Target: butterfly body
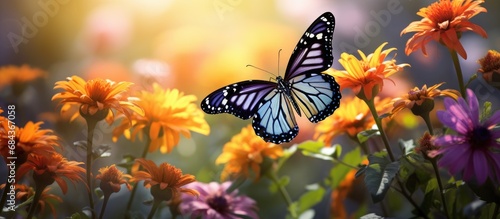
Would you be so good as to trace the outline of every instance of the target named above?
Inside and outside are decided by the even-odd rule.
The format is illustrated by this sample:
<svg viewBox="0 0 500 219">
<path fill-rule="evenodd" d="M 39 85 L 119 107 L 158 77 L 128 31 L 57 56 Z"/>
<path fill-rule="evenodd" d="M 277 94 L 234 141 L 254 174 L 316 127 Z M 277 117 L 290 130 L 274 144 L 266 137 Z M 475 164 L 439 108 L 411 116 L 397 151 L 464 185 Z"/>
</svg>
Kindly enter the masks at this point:
<svg viewBox="0 0 500 219">
<path fill-rule="evenodd" d="M 253 118 L 252 124 L 256 134 L 266 141 L 276 143 L 288 142 L 297 136 L 299 129 L 297 125 L 293 111 L 295 110 L 300 117 L 303 113 L 312 123 L 319 122 L 332 114 L 339 106 L 341 96 L 339 86 L 332 76 L 320 73 L 331 67 L 333 61 L 331 41 L 333 34 L 335 19 L 331 13 L 326 12 L 313 22 L 299 41 L 290 58 L 284 77 L 276 76 L 275 81 L 253 80 L 244 81 L 223 87 L 209 94 L 201 103 L 201 108 L 208 114 L 229 113 L 243 119 Z"/>
</svg>

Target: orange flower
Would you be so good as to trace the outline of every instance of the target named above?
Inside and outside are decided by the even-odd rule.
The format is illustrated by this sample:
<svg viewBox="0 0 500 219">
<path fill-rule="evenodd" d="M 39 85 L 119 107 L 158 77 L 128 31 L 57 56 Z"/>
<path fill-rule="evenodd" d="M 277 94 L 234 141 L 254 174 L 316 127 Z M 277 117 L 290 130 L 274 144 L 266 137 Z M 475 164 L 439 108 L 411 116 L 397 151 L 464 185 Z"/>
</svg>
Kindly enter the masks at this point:
<svg viewBox="0 0 500 219">
<path fill-rule="evenodd" d="M 326 145 L 331 145 L 334 138 L 344 133 L 353 139 L 357 139 L 357 135 L 358 133 L 372 128 L 375 124 L 373 117 L 366 103 L 362 100 L 358 98 L 350 96 L 342 97 L 340 106 L 333 115 L 320 122 L 316 127 L 314 138 L 322 142 Z M 375 97 L 375 103 L 378 113 L 382 114 L 387 112 L 389 107 L 390 98 L 386 98 L 380 101 L 378 97 Z"/>
<path fill-rule="evenodd" d="M 366 56 L 363 52 L 358 50 L 362 60 L 357 59 L 353 54 L 342 53 L 339 62 L 346 69 L 342 71 L 334 70 L 325 72 L 334 76 L 339 84 L 342 90 L 346 88 L 352 89 L 355 94 L 362 99 L 371 100 L 383 88 L 383 80 L 386 79 L 393 74 L 399 72 L 403 67 L 410 66 L 407 64 L 401 64 L 397 65 L 395 58 L 385 61 L 383 60 L 393 51 L 397 48 L 391 48 L 386 50 L 382 50 L 387 43 L 387 42 L 380 45 L 373 53 Z"/>
<path fill-rule="evenodd" d="M 28 82 L 34 80 L 38 78 L 45 77 L 46 73 L 45 72 L 41 70 L 36 68 L 32 68 L 25 64 L 26 65 L 19 66 L 21 67 L 11 65 L 0 68 L 0 89 L 10 84 L 16 84 Z"/>
<path fill-rule="evenodd" d="M 121 184 L 125 184 L 127 188 L 127 189 L 131 190 L 132 189 L 130 185 L 127 181 L 126 178 L 130 178 L 132 177 L 128 174 L 123 174 L 123 172 L 117 169 L 115 165 L 114 164 L 108 167 L 104 167 L 99 169 L 99 173 L 96 177 L 96 179 L 100 179 L 100 187 L 104 194 L 107 195 L 111 195 L 111 193 L 119 192 L 121 188 Z"/>
<path fill-rule="evenodd" d="M 86 81 L 77 76 L 73 76 L 64 81 L 57 81 L 54 89 L 61 89 L 65 90 L 52 96 L 52 100 L 61 99 L 60 103 L 64 104 L 61 109 L 61 113 L 66 112 L 71 106 L 75 105 L 79 106 L 79 112 L 84 118 L 90 116 L 97 119 L 98 121 L 103 119 L 104 117 L 109 116 L 107 119 L 110 124 L 113 120 L 113 114 L 111 109 L 114 109 L 128 117 L 131 115 L 130 110 L 143 115 L 143 110 L 130 100 L 133 100 L 125 94 L 132 84 L 131 82 L 122 82 L 116 83 L 109 80 L 97 79 Z M 70 120 L 73 120 L 79 115 L 75 113 Z"/>
<path fill-rule="evenodd" d="M 155 199 L 161 200 L 168 201 L 182 193 L 186 193 L 192 195 L 199 195 L 198 191 L 191 189 L 183 188 L 183 186 L 196 181 L 194 176 L 189 174 L 183 174 L 181 170 L 167 163 L 162 163 L 158 167 L 152 160 L 146 160 L 141 158 L 136 160 L 146 171 L 138 171 L 133 174 L 131 181 L 134 182 L 144 180 L 144 185 L 147 189 L 151 187 L 151 193 Z"/>
<path fill-rule="evenodd" d="M 37 185 L 37 186 L 44 187 L 50 185 L 55 181 L 59 185 L 64 195 L 67 191 L 67 182 L 62 178 L 68 178 L 73 184 L 77 181 L 83 181 L 83 177 L 79 174 L 85 173 L 85 169 L 78 165 L 84 164 L 82 162 L 68 161 L 60 154 L 56 153 L 52 153 L 47 156 L 35 154 L 30 154 L 26 163 L 22 164 L 19 168 L 16 174 L 18 179 L 23 176 L 29 171 L 33 169 L 33 178 Z"/>
<path fill-rule="evenodd" d="M 144 115 L 140 115 L 135 113 L 130 116 L 132 127 L 129 131 L 128 126 L 128 121 L 124 121 L 113 131 L 113 139 L 115 142 L 122 133 L 125 137 L 134 141 L 137 134 L 141 139 L 143 133 L 148 134 L 151 141 L 149 146 L 149 152 L 153 152 L 160 149 L 161 153 L 168 153 L 172 151 L 173 147 L 177 145 L 180 139 L 180 135 L 190 138 L 190 131 L 197 132 L 206 135 L 210 133 L 210 127 L 204 118 L 204 114 L 194 102 L 197 98 L 192 95 L 185 95 L 176 89 L 171 89 L 164 90 L 157 84 L 153 84 L 153 92 L 142 91 L 139 96 L 140 100 L 136 103 L 144 109 Z"/>
<path fill-rule="evenodd" d="M 402 30 L 401 35 L 410 32 L 416 32 L 407 42 L 405 52 L 408 55 L 421 48 L 424 55 L 427 55 L 426 49 L 425 45 L 432 40 L 434 40 L 444 44 L 448 48 L 457 52 L 462 58 L 467 59 L 467 54 L 459 40 L 462 32 L 469 31 L 475 32 L 485 38 L 487 37 L 486 32 L 479 26 L 469 21 L 469 19 L 482 12 L 486 12 L 486 9 L 479 5 L 485 1 L 477 0 L 440 0 L 424 8 L 421 8 L 417 15 L 424 17 L 419 21 L 415 21 L 409 24 L 406 28 Z"/>
<path fill-rule="evenodd" d="M 42 193 L 40 198 L 38 202 L 38 208 L 39 212 L 44 212 L 45 206 L 49 207 L 54 218 L 57 218 L 56 210 L 54 205 L 54 201 L 60 202 L 61 204 L 62 200 L 62 199 L 56 195 L 52 194 L 49 194 L 50 188 L 45 188 Z M 21 203 L 25 202 L 35 194 L 35 192 L 33 188 L 23 184 L 15 184 L 16 199 Z M 4 188 L 6 184 L 1 184 L 0 189 Z"/>
<path fill-rule="evenodd" d="M 16 161 L 16 165 L 20 165 L 26 161 L 30 153 L 45 154 L 55 152 L 54 147 L 60 147 L 59 138 L 53 134 L 53 131 L 49 129 L 39 129 L 43 122 L 34 123 L 30 121 L 22 128 L 15 126 L 12 130 L 7 120 L 2 121 L 0 117 L 0 138 L 0 152 L 6 161 L 8 157 L 17 157 Z M 15 154 L 11 154 L 8 146 L 9 140 L 15 142 Z M 13 135 L 15 139 L 10 139 Z"/>
<path fill-rule="evenodd" d="M 226 164 L 222 173 L 221 178 L 222 180 L 226 180 L 230 176 L 238 177 L 239 176 L 249 177 L 249 169 L 250 167 L 256 176 L 256 181 L 260 176 L 260 166 L 266 157 L 275 160 L 283 155 L 283 149 L 278 145 L 266 142 L 256 135 L 251 125 L 246 126 L 248 127 L 243 128 L 241 132 L 233 137 L 230 142 L 226 143 L 224 146 L 222 154 L 216 159 L 216 164 Z"/>
<path fill-rule="evenodd" d="M 482 75 L 485 81 L 491 85 L 495 87 L 500 89 L 500 53 L 494 50 L 489 50 L 485 57 L 482 58 L 478 60 L 478 62 L 481 66 L 479 70 L 478 71 L 483 74 Z"/>
<path fill-rule="evenodd" d="M 450 97 L 456 100 L 461 95 L 458 91 L 451 89 L 440 90 L 438 89 L 444 82 L 434 85 L 428 88 L 426 84 L 420 89 L 416 87 L 412 89 L 406 94 L 401 97 L 396 98 L 392 100 L 393 106 L 392 113 L 393 115 L 405 108 L 411 109 L 414 115 L 421 115 L 424 113 L 429 113 L 434 107 L 434 97 L 439 96 L 445 96 Z"/>
</svg>

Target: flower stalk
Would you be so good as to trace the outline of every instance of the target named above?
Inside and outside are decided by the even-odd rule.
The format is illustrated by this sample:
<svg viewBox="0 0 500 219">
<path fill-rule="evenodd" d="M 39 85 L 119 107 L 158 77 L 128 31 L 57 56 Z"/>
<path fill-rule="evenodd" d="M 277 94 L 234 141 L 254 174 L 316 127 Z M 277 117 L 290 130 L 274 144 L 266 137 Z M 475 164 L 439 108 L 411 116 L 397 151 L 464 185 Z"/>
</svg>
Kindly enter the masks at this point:
<svg viewBox="0 0 500 219">
<path fill-rule="evenodd" d="M 466 96 L 466 91 L 465 84 L 463 79 L 463 75 L 459 61 L 457 52 L 454 50 L 450 50 L 450 52 L 452 59 L 456 72 L 460 89 L 461 96 L 464 97 Z"/>
<path fill-rule="evenodd" d="M 86 168 L 86 180 L 88 188 L 87 194 L 88 192 L 89 203 L 91 211 L 92 217 L 93 219 L 95 218 L 94 203 L 92 191 L 93 191 L 92 169 L 93 153 L 93 137 L 95 128 L 97 123 L 96 119 L 90 117 L 86 117 L 87 127 L 88 125 L 87 142 L 87 147 Z"/>
</svg>

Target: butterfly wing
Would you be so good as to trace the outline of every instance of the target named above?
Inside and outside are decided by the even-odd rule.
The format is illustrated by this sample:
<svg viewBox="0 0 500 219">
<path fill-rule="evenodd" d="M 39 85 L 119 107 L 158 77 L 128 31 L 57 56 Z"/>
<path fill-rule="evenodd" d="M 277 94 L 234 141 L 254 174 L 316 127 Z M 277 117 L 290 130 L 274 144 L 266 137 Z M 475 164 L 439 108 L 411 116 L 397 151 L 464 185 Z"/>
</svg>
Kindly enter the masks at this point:
<svg viewBox="0 0 500 219">
<path fill-rule="evenodd" d="M 205 112 L 209 114 L 230 113 L 242 119 L 249 119 L 254 115 L 258 105 L 268 94 L 276 88 L 277 84 L 273 82 L 260 80 L 247 80 L 249 81 L 244 81 L 223 87 L 213 92 L 201 101 L 201 109 Z"/>
<path fill-rule="evenodd" d="M 316 19 L 305 32 L 297 44 L 289 60 L 284 78 L 287 81 L 302 74 L 310 72 L 316 72 L 318 73 L 326 70 L 331 67 L 333 63 L 332 48 L 332 41 L 335 24 L 335 19 L 332 13 L 326 12 Z"/>
<path fill-rule="evenodd" d="M 302 74 L 292 79 L 291 83 L 292 85 L 291 93 L 295 102 L 301 110 L 311 122 L 316 123 L 323 120 L 332 114 L 339 106 L 341 97 L 340 86 L 335 81 L 334 77 L 326 74 L 319 73 L 308 73 L 306 74 Z"/>
<path fill-rule="evenodd" d="M 284 93 L 274 89 L 264 98 L 255 114 L 253 121 L 253 126 L 255 133 L 266 141 L 279 144 L 284 142 L 288 142 L 297 136 L 299 130 L 293 112 L 291 104 Z"/>
<path fill-rule="evenodd" d="M 320 73 L 331 67 L 333 62 L 332 49 L 332 41 L 335 24 L 335 18 L 330 12 L 326 12 L 315 20 L 307 30 L 299 41 L 289 61 L 284 80 L 290 84 L 292 99 L 305 114 L 310 121 L 315 123 L 323 120 L 334 112 L 339 107 L 341 95 L 339 90 L 339 86 L 332 76 Z"/>
</svg>

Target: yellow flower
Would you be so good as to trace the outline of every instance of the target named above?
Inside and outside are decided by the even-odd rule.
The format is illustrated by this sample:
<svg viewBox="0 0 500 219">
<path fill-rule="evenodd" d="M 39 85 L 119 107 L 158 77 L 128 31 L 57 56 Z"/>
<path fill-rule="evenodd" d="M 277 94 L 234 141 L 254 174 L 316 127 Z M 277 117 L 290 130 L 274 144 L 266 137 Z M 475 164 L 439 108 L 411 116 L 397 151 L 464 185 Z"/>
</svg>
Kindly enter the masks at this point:
<svg viewBox="0 0 500 219">
<path fill-rule="evenodd" d="M 479 70 L 478 71 L 483 74 L 482 75 L 485 81 L 491 85 L 495 87 L 500 89 L 500 53 L 494 50 L 489 50 L 485 57 L 482 58 L 478 60 L 478 62 L 481 66 Z"/>
<path fill-rule="evenodd" d="M 11 124 L 14 128 L 10 127 L 8 122 L 5 118 L 0 116 L 0 153 L 5 159 L 12 156 L 17 157 L 16 164 L 18 166 L 24 163 L 28 159 L 28 155 L 32 153 L 41 154 L 46 154 L 55 152 L 54 147 L 60 147 L 59 138 L 53 134 L 53 131 L 49 129 L 39 129 L 43 122 L 34 123 L 30 120 L 24 127 L 20 128 Z M 8 146 L 9 140 L 15 142 L 15 154 L 10 154 L 10 150 Z M 16 134 L 14 135 L 8 134 L 10 130 Z M 13 140 L 10 136 L 14 136 Z"/>
<path fill-rule="evenodd" d="M 316 126 L 314 138 L 322 142 L 326 145 L 331 145 L 334 138 L 345 133 L 352 139 L 356 139 L 358 133 L 372 128 L 375 122 L 371 113 L 366 103 L 362 100 L 358 98 L 350 96 L 347 96 L 343 98 L 342 97 L 340 106 L 333 115 L 321 122 Z M 374 101 L 379 114 L 382 114 L 388 111 L 390 98 L 386 98 L 381 101 L 377 96 Z"/>
<path fill-rule="evenodd" d="M 161 200 L 168 201 L 178 196 L 182 193 L 186 193 L 192 195 L 200 195 L 197 191 L 193 189 L 184 188 L 183 186 L 196 181 L 194 176 L 189 174 L 183 174 L 181 170 L 167 163 L 161 163 L 159 167 L 152 160 L 146 160 L 141 158 L 136 160 L 144 169 L 136 172 L 133 175 L 131 182 L 136 182 L 144 180 L 144 186 L 147 188 L 151 188 L 151 193 L 155 199 Z"/>
<path fill-rule="evenodd" d="M 130 174 L 125 174 L 116 168 L 114 164 L 108 167 L 104 167 L 99 169 L 99 174 L 95 178 L 100 180 L 100 187 L 104 194 L 107 195 L 111 195 L 111 193 L 115 193 L 120 191 L 121 187 L 121 184 L 125 184 L 128 189 L 130 190 L 132 189 L 130 185 L 127 181 L 126 179 L 131 178 Z"/>
<path fill-rule="evenodd" d="M 419 21 L 415 21 L 409 24 L 406 28 L 402 30 L 401 35 L 410 32 L 416 32 L 407 42 L 405 52 L 408 55 L 417 50 L 422 49 L 423 54 L 427 55 L 425 44 L 433 40 L 442 43 L 448 48 L 457 52 L 462 58 L 467 59 L 467 54 L 459 40 L 462 32 L 469 31 L 475 32 L 485 38 L 487 37 L 486 32 L 479 26 L 469 21 L 469 19 L 482 12 L 486 12 L 486 9 L 479 5 L 485 1 L 477 0 L 440 0 L 424 8 L 421 8 L 417 14 L 423 18 Z"/>
<path fill-rule="evenodd" d="M 73 76 L 64 81 L 60 81 L 56 82 L 54 89 L 61 89 L 65 90 L 52 96 L 52 100 L 60 99 L 63 106 L 61 109 L 61 114 L 68 110 L 70 106 L 75 105 L 79 107 L 80 115 L 85 118 L 90 117 L 94 118 L 98 121 L 108 116 L 108 122 L 113 122 L 113 111 L 110 109 L 114 109 L 120 113 L 122 113 L 128 117 L 131 115 L 130 111 L 143 114 L 142 109 L 135 104 L 131 100 L 127 95 L 127 91 L 132 84 L 131 82 L 122 82 L 116 83 L 109 80 L 97 79 L 86 81 L 77 76 Z M 72 121 L 74 119 L 79 115 L 75 113 L 71 119 Z"/>
<path fill-rule="evenodd" d="M 403 67 L 410 66 L 407 64 L 401 64 L 397 65 L 395 58 L 385 61 L 385 58 L 393 51 L 397 48 L 391 48 L 386 50 L 382 50 L 387 43 L 387 42 L 380 45 L 373 53 L 366 56 L 363 52 L 358 50 L 361 60 L 357 59 L 353 54 L 342 53 L 339 61 L 345 70 L 341 71 L 336 70 L 327 72 L 335 77 L 341 88 L 341 90 L 348 88 L 352 89 L 355 94 L 362 99 L 371 100 L 383 88 L 383 80 L 386 79 L 393 74 L 399 72 Z"/>
<path fill-rule="evenodd" d="M 84 164 L 81 162 L 69 161 L 60 154 L 56 153 L 52 153 L 47 155 L 30 154 L 27 161 L 19 167 L 16 174 L 18 179 L 25 175 L 28 171 L 33 170 L 33 178 L 37 185 L 41 188 L 50 185 L 55 181 L 59 185 L 63 193 L 65 195 L 68 189 L 66 181 L 62 178 L 66 178 L 73 182 L 82 181 L 83 183 L 82 173 L 85 173 L 85 169 L 78 165 Z"/>
<path fill-rule="evenodd" d="M 241 132 L 233 137 L 230 142 L 229 142 L 224 145 L 222 154 L 216 159 L 216 164 L 226 164 L 220 179 L 225 180 L 229 177 L 236 177 L 240 176 L 249 177 L 249 167 L 255 174 L 258 180 L 260 176 L 260 165 L 264 160 L 265 157 L 275 160 L 283 155 L 283 151 L 281 147 L 275 144 L 266 142 L 256 135 L 251 125 L 246 126 L 248 127 L 243 128 Z"/>
<path fill-rule="evenodd" d="M 196 132 L 201 134 L 208 135 L 210 131 L 210 127 L 204 118 L 204 114 L 194 102 L 197 98 L 192 95 L 185 95 L 176 89 L 170 89 L 164 90 L 158 85 L 154 83 L 152 92 L 142 91 L 139 96 L 140 100 L 136 103 L 144 109 L 144 115 L 140 115 L 136 113 L 132 114 L 130 118 L 132 125 L 131 129 L 128 129 L 128 122 L 124 121 L 113 131 L 113 140 L 117 141 L 118 137 L 123 133 L 125 137 L 134 141 L 137 134 L 141 139 L 143 133 L 148 135 L 151 141 L 149 148 L 149 152 L 153 152 L 160 149 L 161 153 L 168 153 L 172 151 L 173 147 L 177 145 L 180 139 L 180 135 L 190 138 L 190 131 Z"/>
<path fill-rule="evenodd" d="M 426 84 L 420 89 L 416 87 L 412 89 L 406 94 L 401 97 L 396 98 L 392 100 L 394 109 L 393 107 L 392 112 L 393 115 L 405 108 L 410 109 L 416 115 L 422 115 L 422 113 L 429 113 L 434 107 L 434 103 L 433 98 L 439 96 L 445 96 L 450 97 L 456 100 L 461 94 L 457 91 L 452 89 L 448 89 L 442 90 L 438 89 L 444 82 L 434 85 L 428 88 Z"/>
<path fill-rule="evenodd" d="M 41 70 L 36 68 L 32 68 L 25 64 L 26 65 L 19 66 L 21 67 L 11 65 L 2 67 L 0 69 L 0 89 L 10 84 L 12 85 L 22 83 L 28 82 L 42 77 L 46 77 L 46 73 L 45 72 Z"/>
</svg>

